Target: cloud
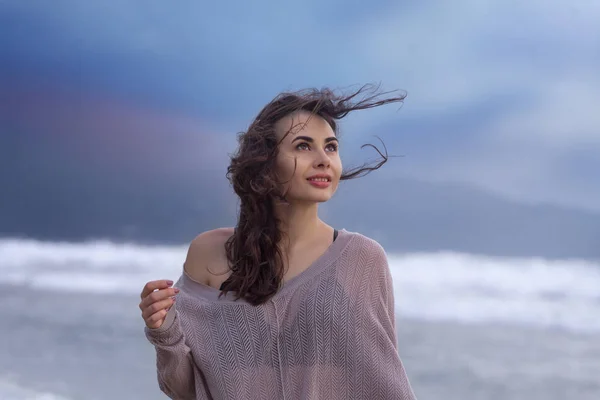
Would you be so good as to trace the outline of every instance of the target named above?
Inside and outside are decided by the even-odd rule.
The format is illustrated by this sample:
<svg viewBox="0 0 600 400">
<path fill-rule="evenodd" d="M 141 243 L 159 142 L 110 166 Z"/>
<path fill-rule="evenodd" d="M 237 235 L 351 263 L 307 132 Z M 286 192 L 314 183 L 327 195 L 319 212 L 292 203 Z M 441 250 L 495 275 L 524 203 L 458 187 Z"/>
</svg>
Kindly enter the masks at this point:
<svg viewBox="0 0 600 400">
<path fill-rule="evenodd" d="M 161 105 L 212 118 L 212 123 L 232 132 L 243 129 L 259 108 L 280 90 L 323 85 L 340 86 L 381 81 L 386 89 L 405 89 L 409 95 L 399 114 L 389 107 L 355 114 L 342 124 L 349 141 L 365 141 L 352 133 L 357 131 L 384 136 L 392 152 L 408 155 L 392 172 L 407 171 L 415 178 L 426 180 L 464 182 L 525 203 L 547 202 L 600 211 L 600 190 L 591 171 L 600 169 L 597 153 L 600 139 L 597 106 L 600 102 L 600 26 L 600 3 L 584 0 L 567 3 L 556 0 L 519 2 L 463 0 L 452 2 L 437 1 L 410 5 L 379 2 L 365 6 L 334 2 L 308 2 L 297 8 L 265 1 L 235 4 L 186 2 L 168 6 L 158 2 L 82 2 L 59 0 L 34 6 L 16 0 L 0 4 L 19 23 L 11 32 L 20 32 L 19 25 L 31 28 L 19 36 L 21 53 L 27 54 L 34 65 L 68 69 L 67 77 L 78 84 L 93 79 L 102 90 L 124 93 L 140 102 L 152 97 L 162 101 Z"/>
<path fill-rule="evenodd" d="M 3 123 L 11 130 L 6 134 L 33 140 L 26 146 L 26 139 L 22 139 L 22 151 L 19 162 L 26 163 L 39 156 L 36 151 L 48 152 L 50 148 L 60 153 L 63 161 L 75 166 L 74 170 L 93 168 L 107 171 L 122 168 L 135 172 L 139 179 L 155 179 L 159 175 L 172 178 L 178 174 L 220 166 L 226 161 L 232 140 L 212 126 L 210 122 L 172 111 L 147 108 L 111 97 L 60 88 L 50 85 L 33 89 L 5 86 L 5 91 L 0 94 L 0 106 L 7 112 Z"/>
<path fill-rule="evenodd" d="M 600 157 L 586 156 L 585 161 L 576 156 L 584 151 L 600 154 L 600 121 L 597 110 L 600 99 L 600 59 L 598 51 L 600 47 L 600 4 L 583 0 L 570 3 L 556 1 L 510 2 L 465 0 L 451 3 L 433 2 L 409 9 L 398 6 L 365 21 L 353 36 L 364 52 L 364 73 L 380 77 L 389 84 L 405 87 L 409 94 L 401 114 L 414 122 L 409 126 L 417 131 L 431 119 L 452 122 L 447 130 L 440 126 L 438 134 L 428 135 L 430 151 L 443 142 L 445 152 L 429 151 L 421 145 L 406 150 L 419 150 L 417 165 L 411 169 L 416 177 L 429 180 L 467 182 L 512 199 L 527 202 L 546 202 L 600 211 L 600 189 L 589 169 L 600 170 Z M 481 104 L 495 104 L 495 109 L 481 110 Z M 456 125 L 453 115 L 461 115 L 463 120 Z M 365 115 L 363 127 L 374 122 Z"/>
<path fill-rule="evenodd" d="M 493 121 L 489 134 L 495 136 L 495 140 L 504 140 L 525 144 L 529 146 L 538 146 L 559 152 L 573 150 L 574 147 L 591 146 L 600 147 L 600 114 L 596 111 L 600 101 L 600 79 L 595 74 L 577 75 L 572 74 L 545 84 L 540 83 L 536 91 L 536 101 L 526 107 L 521 108 L 508 115 Z"/>
<path fill-rule="evenodd" d="M 397 6 L 365 20 L 360 28 L 355 30 L 353 38 L 363 53 L 364 75 L 373 74 L 384 77 L 388 84 L 404 87 L 411 93 L 409 109 L 430 113 L 441 109 L 458 108 L 504 93 L 516 93 L 527 95 L 530 90 L 540 89 L 562 73 L 581 73 L 582 67 L 592 73 L 600 60 L 592 57 L 599 42 L 597 20 L 600 15 L 600 7 L 588 1 L 580 1 L 569 4 L 557 1 L 545 2 L 510 2 L 464 0 L 457 2 L 431 2 L 413 9 Z M 563 59 L 562 54 L 569 54 L 569 59 Z M 594 77 L 596 83 L 600 78 Z"/>
</svg>

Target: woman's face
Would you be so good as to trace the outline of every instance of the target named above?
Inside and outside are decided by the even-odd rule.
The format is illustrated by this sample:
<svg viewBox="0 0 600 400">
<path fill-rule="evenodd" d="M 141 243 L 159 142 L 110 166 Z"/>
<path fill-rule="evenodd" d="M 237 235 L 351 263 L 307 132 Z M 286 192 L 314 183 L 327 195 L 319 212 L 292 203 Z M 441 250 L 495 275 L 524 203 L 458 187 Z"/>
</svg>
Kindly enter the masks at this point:
<svg viewBox="0 0 600 400">
<path fill-rule="evenodd" d="M 290 203 L 305 202 L 325 202 L 332 197 L 338 186 L 342 169 L 342 164 L 339 154 L 338 141 L 332 128 L 323 118 L 305 111 L 300 111 L 285 117 L 276 123 L 275 128 L 279 140 L 285 136 L 279 147 L 276 165 L 278 178 L 284 183 L 284 191 L 286 200 Z"/>
</svg>

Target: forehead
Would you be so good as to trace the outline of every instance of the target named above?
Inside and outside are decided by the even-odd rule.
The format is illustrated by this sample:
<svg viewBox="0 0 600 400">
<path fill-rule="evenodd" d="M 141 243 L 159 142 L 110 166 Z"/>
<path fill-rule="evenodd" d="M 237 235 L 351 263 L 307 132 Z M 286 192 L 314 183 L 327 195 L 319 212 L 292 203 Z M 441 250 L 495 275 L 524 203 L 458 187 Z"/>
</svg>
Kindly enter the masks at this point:
<svg viewBox="0 0 600 400">
<path fill-rule="evenodd" d="M 293 140 L 294 136 L 301 135 L 315 137 L 326 137 L 335 136 L 334 131 L 326 120 L 319 116 L 306 111 L 299 111 L 288 115 L 279 120 L 275 125 L 275 130 L 277 137 L 281 139 L 285 135 L 289 132 L 285 140 Z"/>
</svg>

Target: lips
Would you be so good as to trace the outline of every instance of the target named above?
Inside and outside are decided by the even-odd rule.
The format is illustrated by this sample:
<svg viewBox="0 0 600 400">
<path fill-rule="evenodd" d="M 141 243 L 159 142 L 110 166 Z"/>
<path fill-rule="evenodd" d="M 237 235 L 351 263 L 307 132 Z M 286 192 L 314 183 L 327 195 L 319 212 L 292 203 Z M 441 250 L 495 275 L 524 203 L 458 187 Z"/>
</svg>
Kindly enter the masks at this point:
<svg viewBox="0 0 600 400">
<path fill-rule="evenodd" d="M 316 188 L 323 189 L 330 187 L 331 183 L 331 176 L 330 176 L 326 174 L 316 174 L 306 179 L 309 183 L 309 184 Z"/>
<path fill-rule="evenodd" d="M 308 181 L 315 182 L 331 182 L 331 176 L 324 174 L 317 174 L 319 175 L 310 176 L 312 177 L 307 178 Z"/>
</svg>

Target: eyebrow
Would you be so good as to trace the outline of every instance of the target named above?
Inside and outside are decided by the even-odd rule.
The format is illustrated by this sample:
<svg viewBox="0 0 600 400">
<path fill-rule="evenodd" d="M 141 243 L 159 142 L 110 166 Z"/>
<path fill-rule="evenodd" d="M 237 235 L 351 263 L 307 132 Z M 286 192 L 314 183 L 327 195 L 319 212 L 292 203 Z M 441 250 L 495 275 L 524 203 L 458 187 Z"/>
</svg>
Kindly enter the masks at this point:
<svg viewBox="0 0 600 400">
<path fill-rule="evenodd" d="M 298 140 L 303 140 L 307 142 L 312 143 L 314 142 L 314 139 L 310 137 L 306 136 L 298 136 L 292 140 L 292 143 Z M 337 138 L 332 136 L 333 137 L 328 137 L 325 139 L 325 143 L 328 143 L 332 141 L 338 141 L 338 139 Z"/>
</svg>

